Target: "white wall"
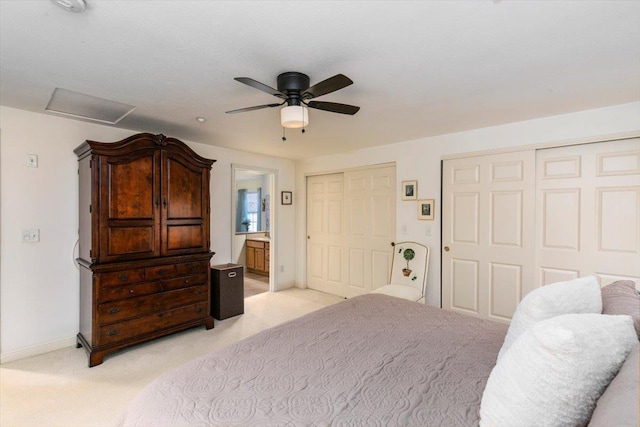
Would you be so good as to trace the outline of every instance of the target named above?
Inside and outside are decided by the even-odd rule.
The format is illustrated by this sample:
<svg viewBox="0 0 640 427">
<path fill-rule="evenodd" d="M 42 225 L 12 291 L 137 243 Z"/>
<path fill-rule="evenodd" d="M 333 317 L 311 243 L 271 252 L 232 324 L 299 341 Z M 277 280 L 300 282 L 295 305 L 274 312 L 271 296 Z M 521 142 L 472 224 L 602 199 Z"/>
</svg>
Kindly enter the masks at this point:
<svg viewBox="0 0 640 427">
<path fill-rule="evenodd" d="M 429 305 L 440 306 L 440 241 L 441 217 L 440 183 L 441 158 L 446 155 L 499 148 L 569 140 L 579 140 L 597 136 L 628 132 L 640 132 L 640 102 L 627 104 L 550 117 L 428 138 L 407 142 L 359 150 L 354 152 L 308 159 L 298 162 L 296 172 L 296 242 L 299 262 L 296 271 L 296 282 L 301 288 L 306 286 L 304 258 L 306 260 L 305 179 L 306 175 L 390 162 L 396 162 L 398 187 L 397 206 L 396 241 L 412 240 L 428 245 L 431 251 L 426 300 Z M 436 215 L 434 221 L 418 221 L 416 201 L 401 201 L 400 183 L 405 180 L 418 180 L 418 199 L 436 199 Z M 431 226 L 433 235 L 426 236 L 427 226 Z M 404 225 L 407 229 L 407 234 L 401 233 Z"/>
<path fill-rule="evenodd" d="M 0 107 L 0 166 L 1 222 L 0 237 L 2 261 L 0 267 L 0 358 L 3 362 L 73 344 L 78 330 L 79 280 L 72 253 L 78 234 L 78 189 L 77 158 L 72 150 L 85 140 L 118 141 L 137 132 L 4 107 Z M 231 190 L 231 162 L 277 170 L 277 186 L 290 191 L 295 185 L 295 165 L 293 161 L 230 150 L 186 141 L 199 155 L 217 160 L 212 169 L 211 196 L 211 250 L 216 252 L 211 264 L 231 262 Z M 276 290 L 294 286 L 295 272 L 295 217 L 293 207 L 274 204 L 277 224 L 277 235 L 273 236 L 278 264 L 284 266 L 284 273 L 276 273 Z M 21 230 L 40 228 L 40 243 L 21 243 Z M 39 168 L 26 168 L 26 154 L 38 154 Z"/>
<path fill-rule="evenodd" d="M 85 140 L 118 141 L 136 132 L 4 107 L 0 107 L 0 221 L 0 361 L 7 361 L 74 343 L 78 327 L 78 273 L 72 261 L 78 226 L 77 161 L 73 149 Z M 297 162 L 247 153 L 186 141 L 199 155 L 217 160 L 212 169 L 211 196 L 212 200 L 211 249 L 216 252 L 212 264 L 231 262 L 231 163 L 277 170 L 276 190 L 271 207 L 276 210 L 277 234 L 272 234 L 278 266 L 275 272 L 276 290 L 295 285 L 305 287 L 305 176 L 309 174 L 396 161 L 398 185 L 404 180 L 418 179 L 418 198 L 436 198 L 436 217 L 434 222 L 418 221 L 415 202 L 402 202 L 398 191 L 396 239 L 416 240 L 432 247 L 427 296 L 428 304 L 440 305 L 440 162 L 443 155 L 519 145 L 584 138 L 613 133 L 640 131 L 640 102 L 539 119 L 356 151 L 339 155 L 320 157 Z M 41 243 L 21 244 L 21 230 L 30 228 L 40 228 Z M 294 191 L 294 206 L 281 206 L 277 196 L 281 190 Z M 25 154 L 38 154 L 40 166 L 36 169 L 25 167 Z M 434 236 L 425 236 L 428 223 L 432 226 Z M 403 224 L 407 226 L 407 235 L 401 234 Z"/>
</svg>

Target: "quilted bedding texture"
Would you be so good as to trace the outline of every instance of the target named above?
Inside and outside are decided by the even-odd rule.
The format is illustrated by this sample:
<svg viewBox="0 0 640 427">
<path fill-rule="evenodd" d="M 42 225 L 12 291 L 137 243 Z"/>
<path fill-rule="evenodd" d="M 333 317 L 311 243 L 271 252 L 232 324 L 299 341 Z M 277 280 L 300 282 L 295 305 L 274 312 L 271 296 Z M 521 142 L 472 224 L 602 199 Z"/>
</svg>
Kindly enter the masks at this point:
<svg viewBox="0 0 640 427">
<path fill-rule="evenodd" d="M 188 363 L 150 383 L 133 401 L 124 420 L 124 426 L 196 426 L 213 425 L 236 426 L 344 426 L 357 425 L 380 426 L 477 426 L 482 394 L 507 330 L 507 326 L 380 294 L 369 294 L 347 300 L 262 332 L 221 350 Z"/>
</svg>

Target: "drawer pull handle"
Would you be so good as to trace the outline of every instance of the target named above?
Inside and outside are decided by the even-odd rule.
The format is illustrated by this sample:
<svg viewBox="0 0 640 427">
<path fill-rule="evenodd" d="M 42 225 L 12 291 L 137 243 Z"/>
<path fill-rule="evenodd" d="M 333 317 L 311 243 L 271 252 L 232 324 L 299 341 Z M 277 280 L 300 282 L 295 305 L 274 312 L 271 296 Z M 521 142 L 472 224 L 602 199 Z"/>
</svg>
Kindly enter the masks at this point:
<svg viewBox="0 0 640 427">
<path fill-rule="evenodd" d="M 189 284 L 189 279 L 186 279 L 185 282 L 185 284 Z"/>
<path fill-rule="evenodd" d="M 166 270 L 158 270 L 158 275 L 162 275 L 166 274 Z"/>
<path fill-rule="evenodd" d="M 202 296 L 204 294 L 203 291 L 199 290 L 197 292 L 196 290 L 196 295 L 198 296 Z"/>
<path fill-rule="evenodd" d="M 126 274 L 122 274 L 118 276 L 118 279 L 122 281 L 124 281 L 128 280 L 129 276 Z"/>
<path fill-rule="evenodd" d="M 111 309 L 108 312 L 108 314 L 113 315 L 119 313 L 121 309 L 119 308 L 121 307 L 115 307 Z"/>
<path fill-rule="evenodd" d="M 113 329 L 109 331 L 108 330 L 107 335 L 112 337 L 117 335 L 119 333 L 119 329 Z"/>
<path fill-rule="evenodd" d="M 202 313 L 203 309 L 204 308 L 200 307 L 196 309 L 196 313 Z"/>
<path fill-rule="evenodd" d="M 196 268 L 196 266 L 194 265 L 190 265 L 188 268 L 190 272 L 193 272 Z"/>
<path fill-rule="evenodd" d="M 130 293 L 134 293 L 134 289 L 130 289 L 129 291 Z"/>
<path fill-rule="evenodd" d="M 231 278 L 232 278 L 236 277 L 237 273 L 235 272 L 230 272 L 229 274 L 228 272 L 228 277 Z"/>
</svg>

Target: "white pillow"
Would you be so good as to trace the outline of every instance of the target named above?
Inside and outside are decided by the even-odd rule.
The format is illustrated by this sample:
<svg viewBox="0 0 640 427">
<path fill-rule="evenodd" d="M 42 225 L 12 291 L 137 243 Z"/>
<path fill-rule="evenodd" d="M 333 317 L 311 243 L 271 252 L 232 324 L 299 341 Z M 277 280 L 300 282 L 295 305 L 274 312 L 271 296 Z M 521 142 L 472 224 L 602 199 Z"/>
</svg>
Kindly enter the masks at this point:
<svg viewBox="0 0 640 427">
<path fill-rule="evenodd" d="M 564 282 L 559 282 L 543 286 L 532 291 L 524 297 L 517 307 L 512 319 L 503 344 L 497 358 L 498 362 L 506 351 L 524 331 L 539 321 L 565 314 L 592 313 L 602 313 L 602 299 L 599 285 L 595 277 L 589 276 Z"/>
<path fill-rule="evenodd" d="M 482 398 L 480 412 L 480 426 L 570 426 L 586 425 L 598 399 L 617 372 L 637 341 L 631 317 L 624 315 L 580 314 L 568 314 L 542 321 L 529 328 L 509 349 L 491 372 Z"/>
</svg>

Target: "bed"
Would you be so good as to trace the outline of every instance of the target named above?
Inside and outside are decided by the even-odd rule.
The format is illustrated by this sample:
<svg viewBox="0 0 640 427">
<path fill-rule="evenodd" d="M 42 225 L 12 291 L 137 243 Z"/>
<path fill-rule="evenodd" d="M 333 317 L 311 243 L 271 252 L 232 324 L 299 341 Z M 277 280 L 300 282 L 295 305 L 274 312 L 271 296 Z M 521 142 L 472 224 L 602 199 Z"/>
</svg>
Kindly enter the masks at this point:
<svg viewBox="0 0 640 427">
<path fill-rule="evenodd" d="M 125 426 L 204 425 L 380 425 L 447 425 L 456 426 L 477 424 L 480 399 L 508 327 L 381 294 L 370 294 L 347 300 L 270 329 L 208 356 L 198 359 L 155 381 L 136 398 L 127 415 Z"/>
<path fill-rule="evenodd" d="M 507 333 L 508 325 L 480 319 L 381 294 L 370 294 L 349 299 L 264 331 L 228 347 L 188 363 L 150 383 L 132 403 L 123 421 L 123 426 L 194 426 L 210 425 L 233 426 L 349 426 L 356 425 L 379 426 L 474 426 L 480 424 L 480 408 L 484 391 Z"/>
</svg>

